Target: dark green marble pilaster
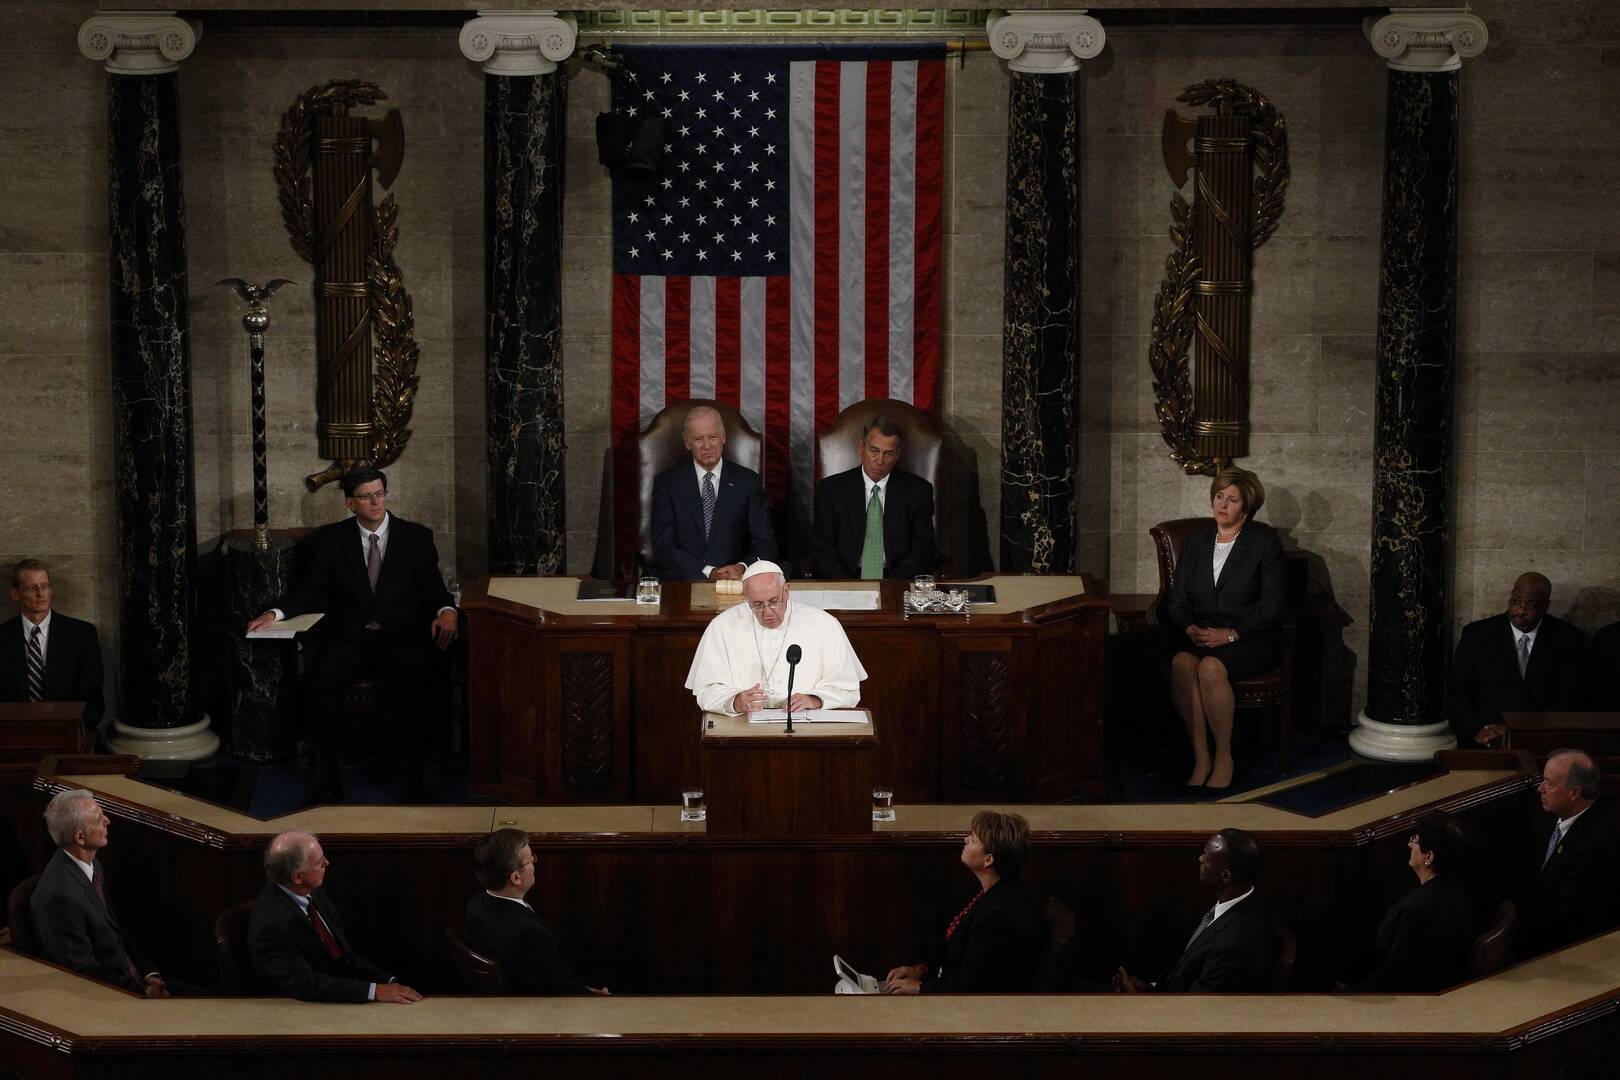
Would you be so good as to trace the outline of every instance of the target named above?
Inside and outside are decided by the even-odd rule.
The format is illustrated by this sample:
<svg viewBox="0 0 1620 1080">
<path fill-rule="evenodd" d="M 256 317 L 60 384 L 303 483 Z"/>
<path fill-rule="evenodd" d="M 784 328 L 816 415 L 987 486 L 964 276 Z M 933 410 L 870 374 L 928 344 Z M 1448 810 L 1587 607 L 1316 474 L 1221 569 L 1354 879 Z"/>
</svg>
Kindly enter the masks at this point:
<svg viewBox="0 0 1620 1080">
<path fill-rule="evenodd" d="M 1077 533 L 1079 265 L 1078 75 L 1041 75 L 1010 73 L 1004 329 L 1001 500 L 1001 571 L 1067 574 L 1075 568 Z"/>
<path fill-rule="evenodd" d="M 564 85 L 560 72 L 536 76 L 486 76 L 486 391 L 489 474 L 489 571 L 496 574 L 556 574 L 566 569 L 565 458 L 560 304 Z"/>
<path fill-rule="evenodd" d="M 120 596 L 120 657 L 123 722 L 137 727 L 176 728 L 199 720 L 191 679 L 191 632 L 195 609 L 196 541 L 190 378 L 187 271 L 175 73 L 156 76 L 108 76 L 110 249 L 115 488 Z"/>
<path fill-rule="evenodd" d="M 1450 449 L 1456 338 L 1458 119 L 1459 72 L 1423 74 L 1389 70 L 1377 347 L 1371 598 L 1367 715 L 1375 721 L 1408 725 L 1434 724 L 1445 720 L 1444 693 L 1449 652 L 1447 567 L 1450 530 L 1447 509 L 1452 467 Z"/>
</svg>

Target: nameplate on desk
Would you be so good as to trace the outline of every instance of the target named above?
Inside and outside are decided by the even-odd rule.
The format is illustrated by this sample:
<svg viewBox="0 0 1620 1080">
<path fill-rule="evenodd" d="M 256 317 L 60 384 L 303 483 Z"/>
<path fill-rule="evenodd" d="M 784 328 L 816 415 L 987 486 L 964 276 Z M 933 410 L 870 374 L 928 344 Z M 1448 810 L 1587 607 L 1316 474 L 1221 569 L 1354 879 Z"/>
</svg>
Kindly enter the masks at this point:
<svg viewBox="0 0 1620 1080">
<path fill-rule="evenodd" d="M 796 723 L 829 723 L 862 724 L 867 723 L 867 714 L 861 709 L 815 709 L 795 712 L 792 719 Z M 786 709 L 768 709 L 748 713 L 748 724 L 774 724 L 785 723 L 789 717 Z"/>
<path fill-rule="evenodd" d="M 310 613 L 296 617 L 279 620 L 260 630 L 247 632 L 246 637 L 250 639 L 289 639 L 312 628 L 324 617 L 324 613 Z"/>
</svg>

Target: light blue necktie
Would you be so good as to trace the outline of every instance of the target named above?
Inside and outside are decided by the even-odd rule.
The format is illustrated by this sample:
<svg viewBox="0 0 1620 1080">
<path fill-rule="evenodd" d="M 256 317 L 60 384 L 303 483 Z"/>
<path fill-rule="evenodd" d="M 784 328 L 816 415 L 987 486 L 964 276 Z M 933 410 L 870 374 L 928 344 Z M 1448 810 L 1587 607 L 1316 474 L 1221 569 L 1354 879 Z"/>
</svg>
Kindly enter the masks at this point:
<svg viewBox="0 0 1620 1080">
<path fill-rule="evenodd" d="M 1531 652 L 1531 640 L 1529 635 L 1520 635 L 1517 652 L 1519 669 L 1522 679 L 1526 674 Z"/>
<path fill-rule="evenodd" d="M 1555 852 L 1562 837 L 1562 832 L 1559 827 L 1555 824 L 1550 836 L 1542 864 L 1542 868 L 1544 868 Z"/>
</svg>

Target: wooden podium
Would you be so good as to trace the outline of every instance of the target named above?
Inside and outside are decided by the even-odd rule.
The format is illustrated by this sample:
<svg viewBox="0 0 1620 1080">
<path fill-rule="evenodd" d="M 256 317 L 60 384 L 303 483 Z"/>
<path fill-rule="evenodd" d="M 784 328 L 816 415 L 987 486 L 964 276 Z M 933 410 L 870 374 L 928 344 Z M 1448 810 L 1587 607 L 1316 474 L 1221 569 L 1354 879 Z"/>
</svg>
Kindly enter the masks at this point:
<svg viewBox="0 0 1620 1080">
<path fill-rule="evenodd" d="M 794 734 L 785 734 L 785 723 L 749 724 L 745 716 L 705 713 L 701 738 L 708 835 L 784 836 L 871 833 L 872 792 L 875 778 L 878 740 L 871 712 L 864 709 L 864 724 L 794 722 Z"/>
</svg>

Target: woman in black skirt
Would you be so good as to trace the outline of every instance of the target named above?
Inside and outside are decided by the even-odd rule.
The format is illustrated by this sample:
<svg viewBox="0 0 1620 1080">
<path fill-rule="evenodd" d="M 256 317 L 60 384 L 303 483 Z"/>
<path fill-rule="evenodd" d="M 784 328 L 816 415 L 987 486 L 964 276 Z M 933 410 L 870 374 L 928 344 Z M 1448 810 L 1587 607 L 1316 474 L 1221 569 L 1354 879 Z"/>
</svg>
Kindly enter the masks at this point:
<svg viewBox="0 0 1620 1080">
<path fill-rule="evenodd" d="M 1221 792 L 1231 786 L 1234 770 L 1231 747 L 1234 706 L 1233 681 L 1274 668 L 1280 657 L 1280 626 L 1284 600 L 1283 547 L 1274 529 L 1253 520 L 1265 501 L 1264 487 L 1253 473 L 1233 467 L 1220 470 L 1211 484 L 1212 526 L 1186 540 L 1164 608 L 1172 637 L 1171 683 L 1173 704 L 1186 725 L 1194 753 L 1194 766 L 1187 786 Z"/>
</svg>

